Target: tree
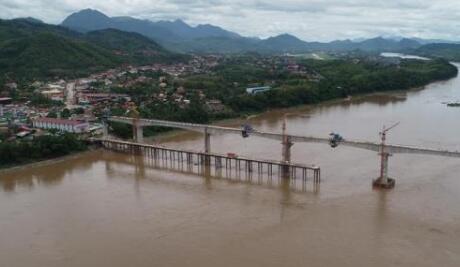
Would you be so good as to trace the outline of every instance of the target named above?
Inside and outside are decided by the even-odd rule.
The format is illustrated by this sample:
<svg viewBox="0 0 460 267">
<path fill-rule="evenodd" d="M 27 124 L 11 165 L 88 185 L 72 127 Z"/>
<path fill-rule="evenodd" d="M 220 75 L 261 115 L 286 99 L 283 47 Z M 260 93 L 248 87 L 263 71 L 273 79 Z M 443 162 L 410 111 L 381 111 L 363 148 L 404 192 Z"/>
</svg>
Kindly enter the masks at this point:
<svg viewBox="0 0 460 267">
<path fill-rule="evenodd" d="M 57 118 L 58 116 L 57 112 L 55 111 L 50 111 L 47 115 L 48 118 Z"/>
<path fill-rule="evenodd" d="M 61 115 L 62 118 L 66 118 L 66 119 L 70 117 L 71 115 L 71 113 L 69 109 L 66 108 L 62 110 Z"/>
</svg>

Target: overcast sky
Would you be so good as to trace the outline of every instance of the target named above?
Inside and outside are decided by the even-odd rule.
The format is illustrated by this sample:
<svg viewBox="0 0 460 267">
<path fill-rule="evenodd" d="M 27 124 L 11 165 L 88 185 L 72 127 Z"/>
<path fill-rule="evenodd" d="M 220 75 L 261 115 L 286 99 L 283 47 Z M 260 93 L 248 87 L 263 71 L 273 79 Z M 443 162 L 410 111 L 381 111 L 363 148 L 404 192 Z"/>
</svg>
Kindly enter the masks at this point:
<svg viewBox="0 0 460 267">
<path fill-rule="evenodd" d="M 308 41 L 326 41 L 338 39 L 384 36 L 400 36 L 460 40 L 460 0 L 273 0 L 0 0 L 0 18 L 5 19 L 30 16 L 38 18 L 46 22 L 55 24 L 59 23 L 68 15 L 81 9 L 90 8 L 96 9 L 110 16 L 132 16 L 138 18 L 157 20 L 172 20 L 180 18 L 192 25 L 209 23 L 248 36 L 268 37 L 283 33 L 290 33 Z"/>
</svg>

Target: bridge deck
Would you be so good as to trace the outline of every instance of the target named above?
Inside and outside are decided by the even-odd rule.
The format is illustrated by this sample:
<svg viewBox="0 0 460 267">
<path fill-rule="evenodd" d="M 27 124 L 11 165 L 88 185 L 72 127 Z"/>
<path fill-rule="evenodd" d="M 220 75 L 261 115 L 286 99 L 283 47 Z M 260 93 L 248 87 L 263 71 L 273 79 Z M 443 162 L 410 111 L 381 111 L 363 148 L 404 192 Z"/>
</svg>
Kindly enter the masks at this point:
<svg viewBox="0 0 460 267">
<path fill-rule="evenodd" d="M 149 126 L 168 127 L 194 131 L 204 133 L 205 131 L 209 134 L 217 134 L 228 133 L 241 134 L 241 129 L 237 128 L 226 127 L 210 125 L 157 120 L 149 119 L 137 119 L 138 126 L 142 127 Z M 453 151 L 406 146 L 400 145 L 386 145 L 386 152 L 393 154 L 399 153 L 414 154 L 433 155 L 447 157 L 460 157 L 460 151 Z M 381 145 L 377 143 L 362 141 L 345 140 L 340 143 L 340 145 L 378 152 L 381 150 Z M 292 142 L 318 143 L 329 144 L 329 138 L 289 135 Z M 274 133 L 259 131 L 255 131 L 250 135 L 281 141 L 283 140 L 283 135 L 279 133 Z M 129 124 L 134 124 L 134 120 L 132 118 L 124 117 L 110 117 L 108 121 L 119 122 Z"/>
</svg>

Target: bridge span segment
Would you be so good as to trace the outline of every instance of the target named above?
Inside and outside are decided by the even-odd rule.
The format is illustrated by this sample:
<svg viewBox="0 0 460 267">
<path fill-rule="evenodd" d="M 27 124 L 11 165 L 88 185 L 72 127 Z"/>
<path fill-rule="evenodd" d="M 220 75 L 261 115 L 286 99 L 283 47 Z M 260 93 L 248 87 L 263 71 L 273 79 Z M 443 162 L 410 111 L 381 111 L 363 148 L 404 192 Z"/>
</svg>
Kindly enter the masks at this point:
<svg viewBox="0 0 460 267">
<path fill-rule="evenodd" d="M 211 153 L 210 140 L 212 135 L 229 133 L 236 134 L 242 134 L 242 129 L 229 127 L 201 124 L 179 122 L 149 119 L 122 117 L 114 117 L 108 117 L 108 121 L 128 124 L 133 125 L 133 130 L 134 140 L 139 143 L 143 143 L 142 129 L 149 126 L 164 127 L 180 129 L 203 133 L 204 135 L 204 149 L 205 153 Z M 363 141 L 347 140 L 342 140 L 339 145 L 377 152 L 381 155 L 387 155 L 382 159 L 381 172 L 386 176 L 388 169 L 388 156 L 395 154 L 417 154 L 460 158 L 460 151 L 452 151 L 437 149 L 425 148 L 400 145 L 390 145 L 379 143 Z M 293 143 L 313 143 L 330 144 L 330 138 L 294 135 L 286 135 L 279 133 L 266 132 L 254 130 L 250 133 L 253 136 L 281 141 L 282 145 L 283 157 L 282 162 L 290 163 L 290 159 L 284 155 L 290 155 L 290 150 Z M 386 181 L 388 177 L 381 177 L 378 179 Z M 384 183 L 383 187 L 388 186 Z"/>
</svg>

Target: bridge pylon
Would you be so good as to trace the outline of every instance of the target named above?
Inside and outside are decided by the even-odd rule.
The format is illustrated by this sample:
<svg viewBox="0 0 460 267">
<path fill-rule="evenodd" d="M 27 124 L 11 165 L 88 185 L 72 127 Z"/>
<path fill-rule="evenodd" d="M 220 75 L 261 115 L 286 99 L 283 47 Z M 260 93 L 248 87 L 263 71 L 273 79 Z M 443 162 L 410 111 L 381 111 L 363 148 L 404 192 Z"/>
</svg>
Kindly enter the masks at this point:
<svg viewBox="0 0 460 267">
<path fill-rule="evenodd" d="M 208 131 L 208 128 L 205 128 L 204 133 L 204 150 L 206 154 L 212 153 L 211 152 L 211 135 Z M 210 166 L 210 157 L 206 155 L 204 159 L 204 164 L 208 166 L 209 164 Z"/>
<path fill-rule="evenodd" d="M 389 157 L 393 155 L 385 151 L 383 151 L 379 154 L 381 157 L 380 176 L 375 180 L 373 182 L 373 186 L 375 187 L 389 189 L 394 188 L 395 184 L 395 179 L 388 177 L 388 165 Z"/>
<path fill-rule="evenodd" d="M 290 136 L 288 135 L 287 134 L 287 121 L 287 116 L 291 114 L 287 113 L 283 115 L 282 134 L 282 162 L 287 164 L 283 166 L 282 171 L 283 177 L 288 178 L 290 177 L 290 170 L 288 166 L 289 163 L 290 165 L 291 157 L 291 148 L 293 145 L 293 143 Z"/>
<path fill-rule="evenodd" d="M 133 138 L 135 142 L 139 143 L 143 143 L 143 127 L 140 123 L 138 119 L 133 119 L 132 129 L 133 131 Z"/>
<path fill-rule="evenodd" d="M 286 136 L 283 137 L 282 148 L 282 162 L 286 164 L 290 164 L 291 158 L 291 147 L 292 147 L 294 143 L 292 142 L 290 137 L 286 135 Z M 287 166 L 283 167 L 283 176 L 285 177 L 289 177 L 290 175 L 290 171 L 289 167 L 285 167 Z"/>
<path fill-rule="evenodd" d="M 388 189 L 394 188 L 395 184 L 395 179 L 391 178 L 388 177 L 388 165 L 389 157 L 392 156 L 391 153 L 388 152 L 386 144 L 386 136 L 387 132 L 399 125 L 399 122 L 388 128 L 387 129 L 384 125 L 382 132 L 380 132 L 381 139 L 381 143 L 380 152 L 379 154 L 381 158 L 380 172 L 380 176 L 375 180 L 373 182 L 373 186 L 376 187 Z"/>
</svg>

